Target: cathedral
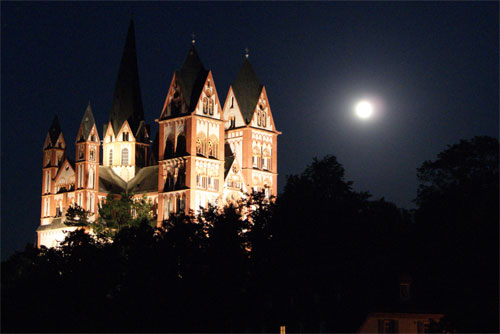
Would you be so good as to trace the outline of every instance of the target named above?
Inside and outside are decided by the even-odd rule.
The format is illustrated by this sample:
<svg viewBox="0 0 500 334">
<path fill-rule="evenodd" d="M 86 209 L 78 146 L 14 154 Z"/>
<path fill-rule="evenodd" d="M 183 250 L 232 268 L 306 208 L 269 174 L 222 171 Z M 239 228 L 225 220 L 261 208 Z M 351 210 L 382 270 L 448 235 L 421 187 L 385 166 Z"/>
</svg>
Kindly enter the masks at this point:
<svg viewBox="0 0 500 334">
<path fill-rule="evenodd" d="M 108 122 L 99 135 L 90 104 L 86 108 L 75 140 L 76 156 L 74 160 L 66 155 L 67 145 L 56 115 L 49 129 L 43 147 L 43 165 L 41 223 L 37 231 L 37 246 L 55 247 L 64 239 L 67 232 L 75 229 L 64 224 L 66 211 L 71 205 L 77 205 L 93 214 L 90 219 L 95 219 L 100 205 L 108 194 L 132 193 L 136 198 L 145 196 L 151 201 L 159 223 L 173 213 L 191 210 L 198 212 L 210 203 L 220 206 L 235 202 L 251 191 L 264 191 L 268 196 L 277 194 L 277 137 L 280 133 L 275 126 L 265 88 L 255 73 L 247 55 L 234 82 L 229 88 L 224 103 L 220 102 L 212 72 L 205 68 L 194 46 L 194 40 L 180 69 L 173 73 L 162 110 L 155 121 L 158 126 L 157 136 L 152 141 L 150 127 L 145 121 L 141 96 L 135 42 L 134 24 L 131 19 L 119 68 Z"/>
</svg>

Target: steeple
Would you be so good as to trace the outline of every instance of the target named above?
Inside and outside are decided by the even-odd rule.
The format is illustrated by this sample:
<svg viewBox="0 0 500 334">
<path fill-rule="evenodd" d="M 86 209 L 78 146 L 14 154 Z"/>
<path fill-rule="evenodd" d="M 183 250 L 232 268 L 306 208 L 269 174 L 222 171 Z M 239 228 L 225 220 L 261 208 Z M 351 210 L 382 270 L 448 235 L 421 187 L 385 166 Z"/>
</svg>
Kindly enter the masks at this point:
<svg viewBox="0 0 500 334">
<path fill-rule="evenodd" d="M 236 79 L 232 87 L 237 100 L 240 107 L 241 113 L 247 124 L 252 120 L 253 113 L 263 87 L 253 69 L 253 68 L 247 56 L 244 61 L 244 62 Z"/>
<path fill-rule="evenodd" d="M 95 120 L 92 111 L 91 107 L 90 102 L 90 100 L 83 116 L 80 126 L 81 132 L 82 130 L 81 135 L 83 138 L 83 140 L 87 141 L 88 139 L 93 126 L 95 125 Z"/>
<path fill-rule="evenodd" d="M 57 115 L 56 115 L 53 120 L 48 132 L 50 140 L 50 146 L 54 147 L 61 133 L 61 129 L 60 124 L 59 124 Z"/>
<path fill-rule="evenodd" d="M 134 23 L 131 19 L 122 56 L 115 88 L 112 107 L 110 113 L 110 121 L 112 125 L 114 134 L 117 135 L 123 123 L 127 120 L 131 128 L 134 135 L 135 135 L 141 120 L 144 120 L 144 115 L 140 89 L 135 40 Z"/>
<path fill-rule="evenodd" d="M 186 57 L 184 63 L 179 71 L 177 71 L 183 95 L 190 111 L 194 108 L 203 88 L 203 85 L 208 72 L 204 67 L 193 43 L 190 48 Z"/>
</svg>

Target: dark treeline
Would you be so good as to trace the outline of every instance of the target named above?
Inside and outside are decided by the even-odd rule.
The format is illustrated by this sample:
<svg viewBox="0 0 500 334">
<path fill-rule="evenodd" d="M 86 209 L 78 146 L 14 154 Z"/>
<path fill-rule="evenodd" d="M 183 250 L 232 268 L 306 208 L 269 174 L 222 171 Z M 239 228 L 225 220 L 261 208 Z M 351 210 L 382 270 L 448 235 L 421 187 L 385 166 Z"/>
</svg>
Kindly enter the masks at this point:
<svg viewBox="0 0 500 334">
<path fill-rule="evenodd" d="M 287 332 L 352 332 L 357 330 L 368 312 L 406 312 L 445 313 L 447 318 L 439 326 L 459 332 L 498 332 L 499 208 L 498 140 L 487 137 L 476 137 L 448 147 L 433 161 L 425 161 L 416 173 L 421 183 L 416 199 L 417 209 L 412 213 L 382 199 L 372 200 L 368 193 L 356 192 L 344 178 L 344 169 L 334 156 L 315 159 L 302 174 L 289 176 L 283 193 L 274 201 L 266 201 L 262 193 L 254 193 L 236 206 L 230 206 L 220 211 L 211 206 L 199 216 L 181 214 L 172 217 L 159 228 L 153 228 L 146 217 L 112 234 L 113 242 L 107 243 L 80 230 L 70 234 L 59 249 L 37 249 L 29 246 L 2 264 L 2 332 L 277 332 L 280 325 L 287 325 Z M 400 277 L 412 277 L 410 300 L 400 300 Z"/>
</svg>

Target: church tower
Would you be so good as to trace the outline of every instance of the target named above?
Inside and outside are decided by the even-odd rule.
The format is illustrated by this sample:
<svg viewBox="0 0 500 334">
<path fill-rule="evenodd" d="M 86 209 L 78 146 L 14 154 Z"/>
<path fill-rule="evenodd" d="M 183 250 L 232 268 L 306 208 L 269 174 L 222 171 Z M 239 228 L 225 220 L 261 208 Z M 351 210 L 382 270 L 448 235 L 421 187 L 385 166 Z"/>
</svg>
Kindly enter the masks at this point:
<svg viewBox="0 0 500 334">
<path fill-rule="evenodd" d="M 156 120 L 159 124 L 158 217 L 158 222 L 166 219 L 171 213 L 189 209 L 198 210 L 200 206 L 205 207 L 210 203 L 215 205 L 221 198 L 223 188 L 224 166 L 224 131 L 221 108 L 211 71 L 205 69 L 198 55 L 193 41 L 192 45 L 180 70 L 175 71 L 168 91 L 160 118 Z"/>
<path fill-rule="evenodd" d="M 104 126 L 103 137 L 103 165 L 111 167 L 113 171 L 125 181 L 127 182 L 132 179 L 140 168 L 147 166 L 149 143 L 149 128 L 145 123 L 139 81 L 134 26 L 133 20 L 131 19 L 129 27 L 118 73 L 110 115 L 109 122 Z"/>
<path fill-rule="evenodd" d="M 247 191 L 259 191 L 264 190 L 267 195 L 277 195 L 277 136 L 282 133 L 276 129 L 265 87 L 260 82 L 254 71 L 247 54 L 235 82 L 230 86 L 224 107 L 224 115 L 226 134 L 226 142 L 230 147 L 242 172 Z"/>
<path fill-rule="evenodd" d="M 41 225 L 48 224 L 51 216 L 52 217 L 56 216 L 55 208 L 54 195 L 56 194 L 55 179 L 59 168 L 65 156 L 66 145 L 57 116 L 55 116 L 48 132 L 44 143 L 43 162 L 42 196 Z"/>
<path fill-rule="evenodd" d="M 99 150 L 100 142 L 92 110 L 89 102 L 80 125 L 76 141 L 76 160 L 75 164 L 76 182 L 75 197 L 76 195 L 76 204 L 93 214 L 97 212 L 97 203 L 98 199 L 97 194 L 98 187 L 99 163 Z"/>
</svg>

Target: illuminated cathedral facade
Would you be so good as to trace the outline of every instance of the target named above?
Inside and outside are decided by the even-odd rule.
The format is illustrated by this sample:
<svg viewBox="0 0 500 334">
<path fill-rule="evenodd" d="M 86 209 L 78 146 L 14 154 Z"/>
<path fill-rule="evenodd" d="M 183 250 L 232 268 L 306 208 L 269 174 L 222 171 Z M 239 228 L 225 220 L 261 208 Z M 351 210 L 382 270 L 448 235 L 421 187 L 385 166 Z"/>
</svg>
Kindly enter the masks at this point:
<svg viewBox="0 0 500 334">
<path fill-rule="evenodd" d="M 66 210 L 73 205 L 78 205 L 93 214 L 90 219 L 96 219 L 99 207 L 109 194 L 133 193 L 135 197 L 146 197 L 151 201 L 159 223 L 173 213 L 192 210 L 198 212 L 210 203 L 220 206 L 236 201 L 252 191 L 264 191 L 267 196 L 277 195 L 277 138 L 280 133 L 275 126 L 265 88 L 257 77 L 247 55 L 233 84 L 229 87 L 225 101 L 221 105 L 212 72 L 204 67 L 193 44 L 190 48 L 181 68 L 173 73 L 162 110 L 155 121 L 159 125 L 155 140 L 150 139 L 150 126 L 145 122 L 139 83 L 134 27 L 131 20 L 127 35 L 117 78 L 109 119 L 100 135 L 97 129 L 90 104 L 85 110 L 76 138 L 76 156 L 74 161 L 65 154 L 67 145 L 57 118 L 53 120 L 43 145 L 43 169 L 41 207 L 41 223 L 37 230 L 37 246 L 53 247 L 63 240 L 67 232 L 75 228 L 64 224 Z"/>
</svg>

